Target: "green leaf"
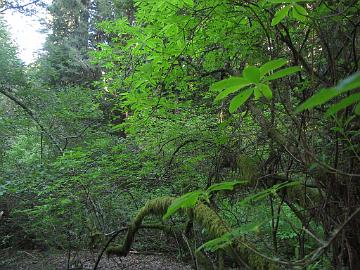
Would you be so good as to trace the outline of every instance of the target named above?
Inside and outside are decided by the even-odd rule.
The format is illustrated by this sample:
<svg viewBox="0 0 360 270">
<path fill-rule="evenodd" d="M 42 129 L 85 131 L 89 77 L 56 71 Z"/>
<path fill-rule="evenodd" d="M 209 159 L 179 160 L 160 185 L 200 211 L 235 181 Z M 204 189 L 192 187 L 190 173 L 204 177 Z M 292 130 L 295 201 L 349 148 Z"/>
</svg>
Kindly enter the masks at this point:
<svg viewBox="0 0 360 270">
<path fill-rule="evenodd" d="M 357 72 L 338 83 L 338 84 L 336 87 L 337 90 L 341 93 L 343 93 L 360 87 L 360 72 Z"/>
<path fill-rule="evenodd" d="M 268 0 L 268 2 L 275 4 L 281 4 L 290 3 L 288 4 L 292 3 L 307 2 L 312 2 L 315 0 Z"/>
<path fill-rule="evenodd" d="M 278 71 L 266 77 L 264 81 L 269 81 L 281 78 L 292 74 L 297 72 L 301 70 L 302 69 L 298 66 L 294 66 L 292 67 L 286 68 Z"/>
<path fill-rule="evenodd" d="M 295 113 L 298 113 L 303 111 L 307 109 L 310 109 L 316 106 L 321 105 L 325 103 L 330 100 L 337 95 L 338 95 L 338 90 L 337 92 L 336 88 L 326 88 L 322 89 L 318 92 L 312 96 L 303 103 L 296 108 Z"/>
<path fill-rule="evenodd" d="M 339 95 L 349 91 L 360 87 L 360 72 L 356 73 L 341 81 L 340 81 L 336 87 L 328 88 L 324 88 L 319 91 L 312 96 L 299 106 L 296 108 L 295 112 L 298 113 L 303 111 L 307 109 L 310 109 L 323 104 L 335 97 Z M 332 109 L 336 109 L 335 107 Z M 331 114 L 330 111 L 329 114 Z"/>
<path fill-rule="evenodd" d="M 216 250 L 224 248 L 230 245 L 232 242 L 229 236 L 230 236 L 228 233 L 227 234 L 209 241 L 208 241 L 202 245 L 197 249 L 197 251 L 204 250 L 212 252 L 216 251 Z"/>
<path fill-rule="evenodd" d="M 292 3 L 294 1 L 292 0 L 268 0 L 268 2 L 275 4 Z"/>
<path fill-rule="evenodd" d="M 246 86 L 246 84 L 251 84 L 249 81 L 242 77 L 231 77 L 217 82 L 211 85 L 210 90 L 211 91 L 220 91 L 227 88 L 232 87 L 238 87 L 236 86 L 242 87 L 243 85 Z"/>
<path fill-rule="evenodd" d="M 60 205 L 62 205 L 62 206 L 70 204 L 72 201 L 71 200 L 67 198 L 64 198 L 60 200 Z"/>
<path fill-rule="evenodd" d="M 191 7 L 195 6 L 194 5 L 194 1 L 192 0 L 183 0 L 185 4 Z"/>
<path fill-rule="evenodd" d="M 220 237 L 216 238 L 205 243 L 198 248 L 197 251 L 204 250 L 213 252 L 219 249 L 220 249 L 224 248 L 228 246 L 237 238 L 238 238 L 246 233 L 259 231 L 259 228 L 267 221 L 261 221 L 263 222 L 258 222 L 247 224 L 241 225 L 240 227 L 233 230 L 227 233 L 226 233 Z"/>
<path fill-rule="evenodd" d="M 308 13 L 305 8 L 300 5 L 296 4 L 293 5 L 292 14 L 293 18 L 298 19 L 300 21 L 305 21 L 306 19 L 306 15 L 307 17 Z"/>
<path fill-rule="evenodd" d="M 249 81 L 243 78 L 239 77 L 232 77 L 218 82 L 212 85 L 211 90 L 214 90 L 225 89 L 224 91 L 220 92 L 216 98 L 215 97 L 215 101 L 218 101 L 223 99 L 229 95 L 237 91 L 242 88 L 247 86 L 251 84 Z"/>
<path fill-rule="evenodd" d="M 258 68 L 254 66 L 248 66 L 244 69 L 243 74 L 243 76 L 249 81 L 253 83 L 258 83 L 260 80 L 260 72 L 259 68 Z"/>
<path fill-rule="evenodd" d="M 266 221 L 260 221 L 262 222 L 257 222 L 246 224 L 241 225 L 241 227 L 235 229 L 230 232 L 231 236 L 231 238 L 237 238 L 245 234 L 245 233 L 252 232 L 258 232 L 260 228 Z"/>
<path fill-rule="evenodd" d="M 358 104 L 357 104 L 354 110 L 354 111 L 356 115 L 360 115 L 360 103 Z"/>
<path fill-rule="evenodd" d="M 262 96 L 262 94 L 258 87 L 254 87 L 254 100 L 259 100 Z"/>
<path fill-rule="evenodd" d="M 274 26 L 281 22 L 288 14 L 288 13 L 290 9 L 290 5 L 286 6 L 276 12 L 274 18 L 272 19 L 271 26 Z"/>
<path fill-rule="evenodd" d="M 298 181 L 295 181 L 291 182 L 286 182 L 272 186 L 272 187 L 259 192 L 255 194 L 249 196 L 240 201 L 239 204 L 241 206 L 247 205 L 254 202 L 258 201 L 268 196 L 269 195 L 274 193 L 283 188 L 299 185 L 301 183 Z"/>
<path fill-rule="evenodd" d="M 357 94 L 353 94 L 343 99 L 339 102 L 333 105 L 326 111 L 325 116 L 328 116 L 336 114 L 339 111 L 346 108 L 351 105 L 360 101 L 360 93 L 355 93 Z"/>
<path fill-rule="evenodd" d="M 288 61 L 284 59 L 280 58 L 281 59 L 272 60 L 264 64 L 260 67 L 260 76 L 262 77 L 271 71 L 279 68 L 285 65 Z"/>
<path fill-rule="evenodd" d="M 207 192 L 211 192 L 223 190 L 233 190 L 233 188 L 237 185 L 245 184 L 249 182 L 247 181 L 234 181 L 232 182 L 224 182 L 211 185 L 207 190 Z"/>
<path fill-rule="evenodd" d="M 164 220 L 168 219 L 168 218 L 179 210 L 183 208 L 190 208 L 195 206 L 200 196 L 204 195 L 206 193 L 203 191 L 194 191 L 185 194 L 174 200 L 172 204 L 168 207 L 167 211 L 163 217 Z"/>
<path fill-rule="evenodd" d="M 256 88 L 258 88 L 262 95 L 269 100 L 272 99 L 273 95 L 271 90 L 269 86 L 266 84 L 258 83 L 260 84 L 257 84 Z"/>
<path fill-rule="evenodd" d="M 178 26 L 175 24 L 171 24 L 167 25 L 164 29 L 165 30 L 163 30 L 167 37 L 168 35 L 169 37 L 177 34 L 178 32 Z"/>
<path fill-rule="evenodd" d="M 229 95 L 233 93 L 238 91 L 238 90 L 242 88 L 242 87 L 233 86 L 228 88 L 227 88 L 217 95 L 214 101 L 216 102 L 221 100 L 225 98 Z"/>
<path fill-rule="evenodd" d="M 251 88 L 243 91 L 233 98 L 230 103 L 229 110 L 230 113 L 234 113 L 239 107 L 245 103 L 252 94 L 254 90 L 255 89 Z"/>
</svg>

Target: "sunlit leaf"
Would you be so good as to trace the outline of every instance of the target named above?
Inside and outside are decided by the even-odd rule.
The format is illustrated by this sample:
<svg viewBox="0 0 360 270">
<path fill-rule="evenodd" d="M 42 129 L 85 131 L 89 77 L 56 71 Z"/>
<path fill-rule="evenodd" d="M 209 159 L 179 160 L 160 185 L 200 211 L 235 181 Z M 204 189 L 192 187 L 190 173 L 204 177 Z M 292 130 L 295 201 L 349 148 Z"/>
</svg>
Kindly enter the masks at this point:
<svg viewBox="0 0 360 270">
<path fill-rule="evenodd" d="M 288 61 L 284 59 L 280 58 L 281 59 L 272 60 L 264 64 L 260 67 L 260 76 L 262 77 L 271 71 L 272 71 L 281 67 L 285 65 Z"/>
<path fill-rule="evenodd" d="M 168 219 L 168 218 L 179 210 L 183 208 L 190 208 L 195 206 L 198 200 L 201 195 L 204 195 L 204 191 L 195 191 L 184 194 L 180 197 L 175 199 L 172 204 L 168 207 L 167 211 L 163 217 L 164 220 Z"/>
<path fill-rule="evenodd" d="M 233 188 L 237 185 L 245 184 L 249 182 L 247 181 L 235 181 L 233 182 L 224 182 L 211 185 L 207 190 L 209 192 L 211 192 L 223 190 L 233 190 Z"/>
<path fill-rule="evenodd" d="M 262 94 L 258 87 L 254 87 L 254 100 L 259 100 L 262 96 Z"/>
<path fill-rule="evenodd" d="M 221 92 L 218 95 L 215 99 L 215 101 L 218 101 L 223 99 L 229 95 L 251 84 L 249 81 L 243 78 L 236 77 L 232 77 L 230 78 L 219 82 L 220 83 L 221 82 L 221 84 L 215 86 L 211 89 L 219 89 L 218 87 L 222 87 L 221 89 L 226 89 Z"/>
<path fill-rule="evenodd" d="M 299 20 L 300 21 L 305 21 L 308 14 L 305 8 L 300 5 L 296 4 L 294 4 L 292 10 L 292 15 L 294 18 Z"/>
<path fill-rule="evenodd" d="M 266 84 L 259 83 L 256 87 L 257 87 L 263 96 L 269 100 L 272 99 L 273 95 L 273 94 L 269 86 Z"/>
<path fill-rule="evenodd" d="M 164 32 L 166 35 L 167 36 L 172 36 L 177 34 L 178 32 L 178 26 L 175 24 L 169 24 L 169 25 L 165 27 Z"/>
<path fill-rule="evenodd" d="M 253 83 L 258 83 L 260 80 L 260 72 L 259 68 L 258 68 L 254 66 L 248 66 L 244 69 L 243 74 L 243 76 L 249 81 Z"/>
<path fill-rule="evenodd" d="M 278 71 L 270 75 L 265 78 L 265 81 L 270 81 L 284 77 L 295 73 L 301 70 L 301 68 L 297 66 L 292 66 L 294 67 L 289 67 Z"/>
<path fill-rule="evenodd" d="M 289 10 L 290 10 L 290 6 L 286 6 L 276 12 L 274 18 L 272 20 L 271 25 L 274 26 L 281 22 L 288 14 Z"/>
<path fill-rule="evenodd" d="M 60 205 L 64 206 L 70 204 L 71 202 L 71 200 L 67 198 L 64 198 L 60 200 Z"/>
<path fill-rule="evenodd" d="M 211 85 L 210 90 L 211 91 L 219 91 L 232 87 L 239 87 L 238 89 L 247 85 L 251 84 L 249 81 L 242 77 L 231 77 L 217 82 Z"/>
<path fill-rule="evenodd" d="M 234 113 L 239 107 L 245 103 L 252 94 L 254 90 L 255 89 L 251 88 L 240 92 L 239 94 L 232 99 L 230 103 L 229 110 L 230 113 Z"/>
<path fill-rule="evenodd" d="M 185 4 L 189 6 L 189 7 L 193 7 L 194 5 L 194 1 L 192 0 L 183 0 Z"/>
</svg>

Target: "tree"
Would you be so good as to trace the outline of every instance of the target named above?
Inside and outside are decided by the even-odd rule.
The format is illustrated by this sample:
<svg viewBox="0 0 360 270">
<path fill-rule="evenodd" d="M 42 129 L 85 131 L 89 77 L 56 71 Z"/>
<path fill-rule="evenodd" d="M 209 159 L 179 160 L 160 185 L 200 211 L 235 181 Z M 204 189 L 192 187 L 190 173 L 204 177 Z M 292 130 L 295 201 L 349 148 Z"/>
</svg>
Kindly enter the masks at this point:
<svg viewBox="0 0 360 270">
<path fill-rule="evenodd" d="M 353 180 L 359 178 L 358 161 L 357 117 L 350 114 L 354 107 L 342 106 L 337 111 L 334 120 L 325 118 L 321 111 L 293 116 L 294 109 L 317 89 L 332 86 L 358 69 L 358 51 L 356 47 L 359 4 L 345 1 L 336 4 L 344 11 L 338 14 L 331 1 L 306 3 L 285 1 L 232 1 L 228 3 L 221 1 L 175 1 L 169 2 L 161 1 L 154 5 L 151 1 L 143 1 L 138 6 L 135 26 L 125 20 L 103 23 L 103 30 L 110 34 L 117 34 L 120 42 L 112 44 L 104 44 L 97 56 L 99 60 L 108 70 L 104 77 L 106 90 L 119 96 L 119 105 L 131 115 L 131 130 L 152 120 L 156 123 L 165 117 L 169 121 L 188 108 L 183 105 L 190 101 L 193 108 L 209 107 L 213 109 L 211 113 L 220 115 L 219 122 L 224 122 L 228 129 L 241 131 L 246 125 L 237 123 L 236 119 L 246 120 L 260 128 L 257 138 L 268 138 L 263 143 L 257 143 L 256 150 L 263 149 L 259 166 L 260 179 L 266 179 L 265 187 L 300 177 L 303 186 L 293 198 L 287 190 L 277 195 L 279 206 L 270 195 L 273 230 L 272 236 L 274 252 L 278 253 L 277 232 L 279 218 L 275 214 L 274 206 L 280 210 L 283 203 L 287 204 L 306 229 L 313 230 L 311 222 L 321 223 L 325 236 L 331 239 L 328 243 L 334 250 L 332 261 L 334 265 L 346 265 L 353 269 L 359 268 L 359 242 L 352 228 L 359 227 L 358 202 L 359 187 Z M 306 233 L 302 232 L 299 242 L 301 249 L 299 263 L 311 263 L 314 261 L 304 259 Z M 221 103 L 214 106 L 211 102 L 216 96 Z M 343 239 L 336 237 L 339 227 L 343 233 Z M 300 203 L 298 198 L 311 196 Z M 231 95 L 230 104 L 224 98 Z M 238 143 L 249 138 L 238 138 Z M 358 89 L 357 83 L 351 89 Z M 230 116 L 226 111 L 230 107 Z M 240 160 L 235 156 L 231 160 Z M 119 65 L 117 61 L 127 64 Z"/>
<path fill-rule="evenodd" d="M 41 73 L 43 80 L 51 85 L 59 85 L 80 84 L 90 80 L 94 75 L 94 71 L 89 62 L 87 54 L 88 50 L 89 32 L 89 11 L 90 1 L 75 1 L 59 0 L 53 2 L 49 9 L 52 19 L 48 27 L 52 32 L 48 37 L 44 49 L 44 54 L 41 60 Z"/>
<path fill-rule="evenodd" d="M 31 0 L 27 1 L 21 0 L 4 0 L 0 2 L 0 14 L 3 14 L 4 12 L 9 10 L 16 11 L 27 14 L 33 14 L 35 11 L 36 7 L 44 7 L 45 5 L 44 1 L 38 0 Z"/>
<path fill-rule="evenodd" d="M 191 255 L 195 265 L 207 256 L 210 263 L 218 258 L 220 270 L 227 261 L 226 254 L 232 253 L 231 260 L 239 266 L 257 269 L 291 268 L 295 267 L 317 269 L 345 268 L 360 269 L 359 214 L 359 143 L 360 88 L 358 37 L 360 7 L 358 1 L 282 1 L 274 0 L 252 1 L 178 1 L 79 1 L 57 0 L 50 8 L 53 15 L 50 35 L 42 58 L 22 75 L 23 85 L 10 74 L 17 70 L 12 62 L 10 45 L 5 45 L 4 69 L 10 76 L 5 81 L 12 84 L 4 93 L 7 107 L 1 111 L 0 133 L 5 139 L 8 126 L 16 127 L 1 147 L 4 180 L 0 185 L 1 199 L 19 195 L 22 203 L 17 203 L 11 217 L 33 238 L 47 245 L 69 249 L 86 248 L 86 238 L 93 245 L 95 236 L 116 238 L 110 231 L 128 231 L 121 248 L 108 248 L 108 252 L 126 256 L 137 232 L 142 245 L 151 246 L 139 229 L 161 229 L 175 237 L 178 247 Z M 168 247 L 172 241 L 155 241 Z M 145 219 L 160 223 L 146 223 Z"/>
<path fill-rule="evenodd" d="M 100 70 L 90 62 L 89 51 L 95 49 L 98 43 L 108 40 L 96 27 L 97 23 L 103 20 L 118 17 L 119 9 L 123 10 L 124 6 L 128 6 L 128 1 L 117 1 L 113 3 L 111 1 L 97 0 L 98 1 L 82 0 L 73 1 L 67 0 L 55 0 L 49 8 L 52 19 L 47 26 L 50 33 L 45 44 L 43 56 L 40 60 L 40 67 L 43 80 L 51 85 L 59 86 L 70 85 L 85 85 L 90 86 L 92 81 L 100 77 Z"/>
<path fill-rule="evenodd" d="M 15 47 L 10 43 L 10 36 L 5 28 L 3 20 L 1 18 L 0 23 L 0 71 L 2 75 L 0 79 L 0 84 L 2 87 L 6 86 L 10 87 L 17 86 L 24 84 L 23 73 L 23 67 L 20 61 L 17 56 L 17 51 Z"/>
</svg>

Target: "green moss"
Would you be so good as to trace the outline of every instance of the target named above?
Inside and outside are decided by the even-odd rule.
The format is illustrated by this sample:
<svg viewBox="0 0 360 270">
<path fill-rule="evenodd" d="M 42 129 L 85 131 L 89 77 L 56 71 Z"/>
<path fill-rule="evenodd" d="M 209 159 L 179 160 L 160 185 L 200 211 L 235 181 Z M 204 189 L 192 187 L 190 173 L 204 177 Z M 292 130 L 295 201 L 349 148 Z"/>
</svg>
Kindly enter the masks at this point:
<svg viewBox="0 0 360 270">
<path fill-rule="evenodd" d="M 161 197 L 150 200 L 145 205 L 138 213 L 129 227 L 122 246 L 115 246 L 107 248 L 107 254 L 110 255 L 126 256 L 127 255 L 134 240 L 135 235 L 141 225 L 144 218 L 151 215 L 162 216 L 166 213 L 167 209 L 175 199 L 174 197 L 170 197 Z M 207 230 L 209 234 L 212 238 L 216 238 L 220 237 L 229 231 L 230 229 L 226 223 L 219 217 L 215 211 L 203 203 L 198 203 L 192 211 L 186 210 L 181 212 L 185 214 L 190 215 L 190 219 L 201 227 Z M 258 255 L 251 252 L 240 243 L 246 241 L 245 239 L 241 239 L 234 247 L 227 250 L 227 253 L 231 254 L 238 263 L 241 262 L 248 264 L 256 269 L 268 269 L 273 266 L 266 262 L 265 259 Z M 249 245 L 251 244 L 247 243 L 245 244 Z"/>
</svg>

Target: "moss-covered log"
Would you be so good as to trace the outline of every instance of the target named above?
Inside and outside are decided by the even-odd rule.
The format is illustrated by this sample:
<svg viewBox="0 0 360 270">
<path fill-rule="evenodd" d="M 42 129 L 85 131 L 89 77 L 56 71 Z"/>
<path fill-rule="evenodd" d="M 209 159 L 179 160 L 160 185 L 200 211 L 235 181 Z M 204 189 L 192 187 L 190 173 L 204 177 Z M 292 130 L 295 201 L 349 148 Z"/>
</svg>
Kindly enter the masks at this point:
<svg viewBox="0 0 360 270">
<path fill-rule="evenodd" d="M 129 226 L 124 242 L 122 246 L 112 246 L 107 249 L 107 254 L 110 255 L 126 256 L 129 252 L 134 239 L 136 233 L 140 227 L 144 218 L 151 215 L 160 216 L 164 214 L 175 198 L 171 197 L 159 197 L 161 198 L 156 198 L 147 202 L 144 207 L 143 206 Z"/>
<path fill-rule="evenodd" d="M 129 252 L 136 233 L 140 227 L 144 218 L 151 215 L 158 216 L 163 216 L 169 207 L 175 199 L 175 197 L 160 197 L 148 201 L 142 209 L 138 213 L 129 227 L 123 243 L 121 246 L 112 246 L 107 249 L 107 255 L 127 256 Z M 229 231 L 229 228 L 225 222 L 218 216 L 216 212 L 206 205 L 202 203 L 198 203 L 194 208 L 192 212 L 194 223 L 207 230 L 209 234 L 212 238 L 216 238 L 220 237 Z M 233 247 L 226 250 L 235 260 L 239 262 L 239 258 L 235 258 L 240 256 L 240 261 L 244 264 L 250 265 L 258 269 L 274 269 L 274 265 L 270 263 L 266 262 L 264 258 L 250 251 L 240 243 L 235 243 Z M 247 247 L 252 244 L 246 243 Z M 244 243 L 244 239 L 240 242 Z"/>
</svg>

